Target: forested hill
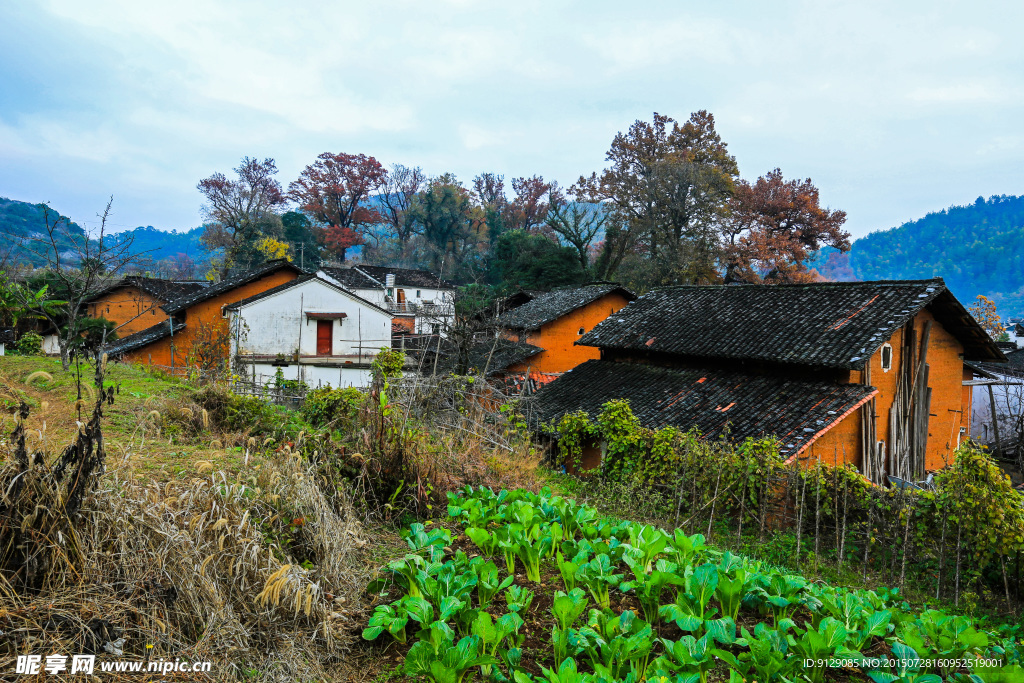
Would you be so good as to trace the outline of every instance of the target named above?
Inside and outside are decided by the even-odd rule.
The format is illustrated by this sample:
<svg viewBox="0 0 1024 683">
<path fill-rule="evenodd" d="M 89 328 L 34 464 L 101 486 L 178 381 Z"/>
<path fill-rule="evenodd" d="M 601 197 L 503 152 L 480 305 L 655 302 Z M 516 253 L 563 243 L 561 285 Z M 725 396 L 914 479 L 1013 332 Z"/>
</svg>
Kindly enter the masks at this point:
<svg viewBox="0 0 1024 683">
<path fill-rule="evenodd" d="M 35 266 L 45 265 L 45 259 L 33 254 L 31 238 L 45 236 L 46 229 L 43 205 L 31 203 L 0 197 L 0 260 L 10 251 L 10 263 L 30 263 Z M 117 233 L 112 236 L 115 240 L 133 239 L 132 250 L 145 263 L 154 264 L 183 254 L 193 261 L 196 268 L 208 268 L 209 254 L 200 243 L 201 227 L 184 232 L 158 230 L 151 226 L 141 227 Z M 84 229 L 65 217 L 72 236 L 84 236 Z M 68 249 L 72 246 L 69 239 L 62 239 L 61 246 Z"/>
<path fill-rule="evenodd" d="M 45 259 L 34 256 L 26 245 L 31 246 L 30 240 L 34 237 L 43 237 L 46 233 L 46 219 L 43 205 L 24 202 L 0 197 L 0 258 L 4 257 L 13 245 L 11 256 L 14 261 L 28 261 L 41 266 Z M 70 234 L 80 236 L 85 233 L 82 228 L 65 217 Z M 51 223 L 58 218 L 55 212 L 50 218 Z M 64 240 L 61 246 L 69 246 L 69 240 Z"/>
<path fill-rule="evenodd" d="M 1024 196 L 994 196 L 986 200 L 979 197 L 972 205 L 951 207 L 897 227 L 872 233 L 854 242 L 849 257 L 850 275 L 859 280 L 884 279 L 916 279 L 941 276 L 964 305 L 970 306 L 977 295 L 982 294 L 994 299 L 1002 317 L 1024 315 Z"/>
</svg>

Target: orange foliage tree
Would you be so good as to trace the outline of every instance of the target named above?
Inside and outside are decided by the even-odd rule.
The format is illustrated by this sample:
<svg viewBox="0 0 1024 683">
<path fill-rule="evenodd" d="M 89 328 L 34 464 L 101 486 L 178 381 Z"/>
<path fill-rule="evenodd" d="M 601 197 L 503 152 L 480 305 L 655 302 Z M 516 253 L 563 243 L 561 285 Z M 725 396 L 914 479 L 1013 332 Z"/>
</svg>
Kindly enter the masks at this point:
<svg viewBox="0 0 1024 683">
<path fill-rule="evenodd" d="M 818 188 L 809 180 L 785 180 L 777 168 L 752 183 L 741 179 L 736 185 L 730 204 L 730 217 L 722 224 L 725 240 L 725 282 L 796 282 L 814 279 L 816 274 L 803 265 L 811 252 L 830 245 L 846 253 L 850 248 L 849 233 L 841 229 L 847 217 L 845 212 L 821 207 Z"/>
<path fill-rule="evenodd" d="M 305 168 L 298 179 L 289 184 L 289 196 L 298 203 L 303 211 L 327 227 L 322 237 L 325 247 L 343 262 L 348 248 L 362 244 L 364 240 L 360 232 L 360 226 L 381 222 L 384 218 L 378 210 L 365 204 L 371 193 L 382 187 L 387 177 L 387 171 L 374 157 L 361 154 L 355 155 L 343 153 L 324 153 L 319 155 L 316 161 Z"/>
<path fill-rule="evenodd" d="M 1006 328 L 1001 322 L 994 301 L 983 295 L 978 295 L 974 306 L 969 309 L 970 313 L 981 326 L 988 333 L 992 339 L 998 339 L 1006 332 Z"/>
</svg>

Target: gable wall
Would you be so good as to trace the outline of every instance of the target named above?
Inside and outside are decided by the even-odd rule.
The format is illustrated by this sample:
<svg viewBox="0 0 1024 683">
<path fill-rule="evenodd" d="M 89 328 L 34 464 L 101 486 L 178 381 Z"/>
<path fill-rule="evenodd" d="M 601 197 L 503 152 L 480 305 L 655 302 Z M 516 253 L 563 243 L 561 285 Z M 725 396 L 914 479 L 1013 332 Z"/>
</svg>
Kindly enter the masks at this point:
<svg viewBox="0 0 1024 683">
<path fill-rule="evenodd" d="M 297 274 L 289 269 L 281 269 L 255 281 L 228 291 L 212 298 L 198 303 L 184 311 L 184 321 L 187 327 L 173 337 L 173 355 L 171 338 L 165 338 L 129 353 L 125 355 L 125 360 L 131 362 L 148 363 L 151 359 L 153 364 L 168 367 L 172 367 L 172 354 L 174 368 L 182 367 L 191 353 L 193 344 L 198 336 L 206 332 L 211 334 L 228 335 L 228 322 L 222 315 L 221 308 L 226 305 L 253 296 L 297 278 Z"/>
<path fill-rule="evenodd" d="M 963 365 L 963 345 L 939 323 L 929 311 L 925 310 L 916 315 L 913 322 L 916 341 L 919 346 L 926 320 L 932 322 L 926 361 L 929 368 L 928 384 L 932 391 L 928 429 L 929 435 L 926 453 L 926 469 L 930 471 L 939 469 L 952 462 L 952 454 L 957 445 L 959 428 L 970 428 L 971 387 L 963 387 L 963 380 L 972 374 Z M 889 341 L 893 349 L 892 369 L 885 373 L 881 368 L 881 349 L 875 352 L 870 361 L 870 384 L 880 390 L 876 398 L 873 418 L 877 439 L 885 441 L 888 453 L 894 436 L 890 429 L 890 412 L 894 402 L 904 350 L 904 328 L 900 328 Z M 858 465 L 861 455 L 859 420 L 854 420 L 856 438 L 850 437 L 847 449 L 855 452 Z M 864 372 L 851 370 L 849 382 L 860 383 L 864 381 Z"/>
<path fill-rule="evenodd" d="M 309 280 L 301 284 L 267 298 L 243 306 L 241 312 L 232 312 L 232 321 L 238 316 L 242 325 L 238 327 L 231 323 L 232 334 L 237 339 L 240 353 L 273 356 L 279 353 L 289 356 L 298 350 L 302 356 L 317 356 L 317 321 L 307 318 L 306 312 L 345 312 L 347 317 L 330 321 L 332 325 L 332 355 L 374 355 L 382 346 L 391 347 L 391 315 L 385 312 L 371 307 L 316 280 Z"/>
<path fill-rule="evenodd" d="M 540 330 L 530 333 L 524 340 L 545 350 L 521 363 L 508 367 L 508 373 L 526 372 L 559 373 L 567 371 L 588 360 L 600 358 L 600 349 L 593 347 L 573 345 L 580 338 L 579 329 L 583 328 L 585 333 L 589 332 L 599 323 L 625 306 L 629 301 L 619 292 L 611 292 L 586 305 L 542 326 Z"/>
<path fill-rule="evenodd" d="M 166 303 L 135 287 L 125 286 L 106 293 L 89 304 L 88 313 L 93 318 L 103 317 L 119 326 L 116 331 L 118 337 L 122 338 L 146 329 L 167 319 L 167 315 L 159 306 Z"/>
</svg>

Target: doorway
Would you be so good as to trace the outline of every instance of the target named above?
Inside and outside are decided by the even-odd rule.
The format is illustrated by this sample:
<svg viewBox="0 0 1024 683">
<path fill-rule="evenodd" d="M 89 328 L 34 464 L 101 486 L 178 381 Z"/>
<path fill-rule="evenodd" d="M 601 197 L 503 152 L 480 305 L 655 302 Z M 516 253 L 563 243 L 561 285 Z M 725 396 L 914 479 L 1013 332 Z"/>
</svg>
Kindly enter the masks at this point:
<svg viewBox="0 0 1024 683">
<path fill-rule="evenodd" d="M 318 356 L 328 356 L 333 355 L 333 320 L 317 320 L 317 333 L 316 352 Z"/>
</svg>

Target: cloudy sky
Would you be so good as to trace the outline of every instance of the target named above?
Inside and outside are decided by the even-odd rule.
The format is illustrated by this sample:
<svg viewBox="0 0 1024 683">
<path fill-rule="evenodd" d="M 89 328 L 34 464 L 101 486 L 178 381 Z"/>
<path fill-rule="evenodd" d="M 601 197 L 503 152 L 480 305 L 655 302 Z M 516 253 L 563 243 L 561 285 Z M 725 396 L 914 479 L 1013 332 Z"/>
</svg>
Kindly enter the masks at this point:
<svg viewBox="0 0 1024 683">
<path fill-rule="evenodd" d="M 694 110 L 710 109 L 744 176 L 752 179 L 778 165 L 787 177 L 812 177 L 829 206 L 849 211 L 849 229 L 858 236 L 985 194 L 1024 194 L 1024 2 L 829 2 L 737 2 L 474 2 L 470 0 L 322 2 L 55 0 L 0 4 L 0 196 L 50 204 L 88 224 L 112 193 L 117 227 L 191 228 L 199 223 L 198 178 L 233 168 L 244 155 L 276 158 L 285 185 L 322 151 L 372 154 L 383 162 L 422 166 L 430 174 L 452 171 L 465 181 L 483 170 L 514 176 L 540 174 L 566 184 L 601 167 L 613 134 L 655 111 L 684 119 Z"/>
</svg>

